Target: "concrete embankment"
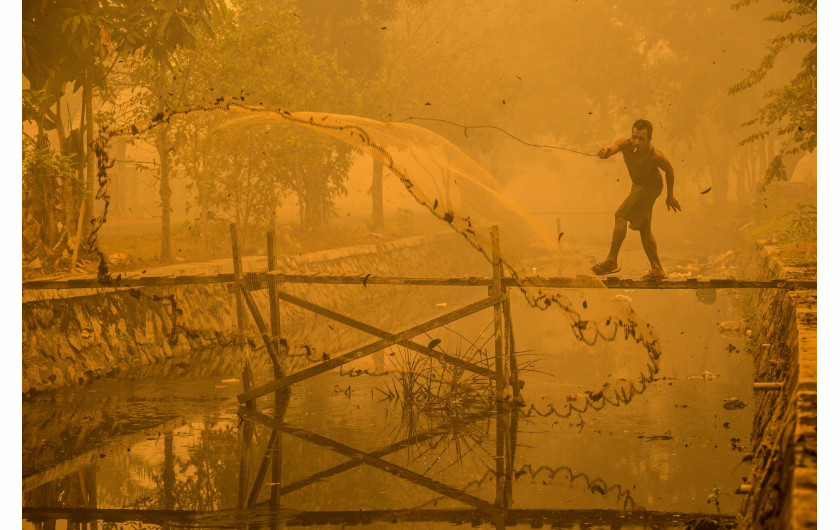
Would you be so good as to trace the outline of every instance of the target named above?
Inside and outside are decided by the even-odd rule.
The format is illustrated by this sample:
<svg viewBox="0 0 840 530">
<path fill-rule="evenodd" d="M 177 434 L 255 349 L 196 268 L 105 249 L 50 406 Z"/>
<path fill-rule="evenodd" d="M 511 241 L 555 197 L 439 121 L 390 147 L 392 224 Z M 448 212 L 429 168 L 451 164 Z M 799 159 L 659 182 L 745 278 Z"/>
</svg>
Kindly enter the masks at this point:
<svg viewBox="0 0 840 530">
<path fill-rule="evenodd" d="M 226 283 L 163 288 L 57 291 L 25 291 L 22 313 L 22 388 L 23 394 L 65 387 L 107 375 L 136 370 L 172 358 L 187 357 L 200 351 L 235 342 L 238 335 L 236 301 Z M 490 275 L 490 264 L 453 231 L 389 242 L 278 258 L 278 270 L 293 271 L 410 276 L 437 275 L 443 276 Z M 452 288 L 387 286 L 285 284 L 282 290 L 336 311 L 359 315 L 359 307 L 365 307 L 364 320 L 386 330 L 397 331 L 410 323 L 440 313 L 434 302 L 453 297 Z M 279 304 L 283 337 L 290 345 L 289 368 L 318 361 L 321 357 L 371 339 L 366 334 L 345 328 L 338 332 L 329 320 L 288 304 Z M 232 273 L 232 260 L 222 260 L 210 263 L 182 265 L 147 272 L 144 276 Z M 245 271 L 265 271 L 268 265 L 264 256 L 243 259 Z M 254 291 L 254 298 L 266 322 L 268 318 L 267 291 Z M 253 344 L 262 345 L 255 327 L 248 316 L 248 334 Z M 309 345 L 312 337 L 318 337 L 319 351 L 314 351 Z M 268 359 L 263 351 L 254 353 L 263 363 Z M 395 309 L 394 299 L 403 302 Z"/>
<path fill-rule="evenodd" d="M 752 461 L 748 477 L 741 491 L 747 493 L 739 520 L 739 529 L 774 528 L 806 529 L 817 527 L 817 294 L 815 290 L 801 291 L 764 290 L 754 293 L 752 323 L 756 390 L 754 395 L 755 413 L 752 436 Z M 774 247 L 765 247 L 753 270 L 765 278 L 816 279 L 816 264 L 795 267 L 785 266 Z"/>
</svg>

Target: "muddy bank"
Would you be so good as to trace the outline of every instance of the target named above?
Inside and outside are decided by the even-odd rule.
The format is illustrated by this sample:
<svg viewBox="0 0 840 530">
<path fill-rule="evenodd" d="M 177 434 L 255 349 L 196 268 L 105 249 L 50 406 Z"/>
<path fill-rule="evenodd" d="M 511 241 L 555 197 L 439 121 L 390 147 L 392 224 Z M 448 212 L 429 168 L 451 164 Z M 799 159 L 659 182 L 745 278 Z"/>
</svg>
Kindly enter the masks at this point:
<svg viewBox="0 0 840 530">
<path fill-rule="evenodd" d="M 755 378 L 757 383 L 780 383 L 778 390 L 756 390 L 754 394 L 755 414 L 751 441 L 752 461 L 750 471 L 742 490 L 749 491 L 742 505 L 739 528 L 791 528 L 795 529 L 816 528 L 817 462 L 817 308 L 816 291 L 791 291 L 764 290 L 754 293 L 751 305 L 756 309 L 752 319 Z M 797 267 L 786 266 L 774 247 L 765 247 L 751 268 L 763 278 L 816 279 L 816 264 L 801 264 Z"/>
<path fill-rule="evenodd" d="M 25 291 L 22 312 L 22 390 L 24 394 L 69 386 L 104 376 L 135 371 L 168 359 L 186 358 L 207 349 L 232 344 L 238 340 L 235 298 L 225 283 L 167 288 L 128 289 L 117 290 Z M 446 232 L 374 245 L 346 248 L 278 258 L 278 269 L 286 271 L 295 271 L 416 276 L 431 275 L 490 275 L 490 265 L 455 232 Z M 281 286 L 284 291 L 340 312 L 361 305 L 371 308 L 367 319 L 386 329 L 396 330 L 410 322 L 435 314 L 437 301 L 453 296 L 440 287 L 350 286 L 288 284 Z M 359 341 L 361 332 L 349 330 L 336 331 L 327 319 L 317 317 L 297 307 L 280 303 L 282 334 L 291 347 L 287 365 L 291 369 L 314 362 Z M 143 276 L 230 273 L 233 267 L 230 259 L 209 263 L 174 266 L 146 272 Z M 259 336 L 249 317 L 244 340 L 251 345 L 252 356 L 257 363 L 267 361 Z M 245 271 L 266 271 L 267 263 L 263 256 L 243 259 Z M 266 322 L 268 313 L 267 291 L 254 291 L 254 298 Z M 315 351 L 307 345 L 307 337 L 318 336 L 322 351 Z M 384 301 L 394 299 L 407 301 L 398 311 Z"/>
</svg>

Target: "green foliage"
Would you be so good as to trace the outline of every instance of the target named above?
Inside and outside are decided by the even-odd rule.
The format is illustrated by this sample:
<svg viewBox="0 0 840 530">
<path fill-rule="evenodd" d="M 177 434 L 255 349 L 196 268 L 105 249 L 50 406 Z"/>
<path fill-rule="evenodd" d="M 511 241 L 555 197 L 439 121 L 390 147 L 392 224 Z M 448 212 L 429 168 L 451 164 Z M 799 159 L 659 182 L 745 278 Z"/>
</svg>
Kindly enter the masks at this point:
<svg viewBox="0 0 840 530">
<path fill-rule="evenodd" d="M 35 140 L 24 136 L 22 150 L 22 162 L 24 190 L 53 185 L 55 181 L 78 180 L 73 159 L 67 156 L 62 156 L 48 146 L 39 146 Z"/>
<path fill-rule="evenodd" d="M 817 236 L 817 208 L 813 205 L 797 203 L 797 208 L 788 212 L 784 217 L 785 225 L 778 238 L 782 242 L 806 242 L 815 241 Z"/>
<path fill-rule="evenodd" d="M 795 208 L 789 210 L 779 215 L 772 215 L 757 224 L 751 223 L 744 226 L 742 230 L 747 241 L 768 241 L 773 245 L 781 247 L 790 257 L 786 260 L 792 263 L 807 263 L 816 261 L 817 225 L 817 209 L 815 205 L 798 203 Z M 758 211 L 754 216 L 760 219 L 760 212 L 761 206 L 755 206 Z"/>
<path fill-rule="evenodd" d="M 776 149 L 776 154 L 768 166 L 764 179 L 762 189 L 775 180 L 787 180 L 787 172 L 782 159 L 784 155 L 813 152 L 817 142 L 817 2 L 813 0 L 783 0 L 792 7 L 786 10 L 771 13 L 763 20 L 782 23 L 802 18 L 800 27 L 774 37 L 767 44 L 767 52 L 757 67 L 750 69 L 745 77 L 729 89 L 729 94 L 737 94 L 761 83 L 773 68 L 780 54 L 795 44 L 813 45 L 802 59 L 799 72 L 783 87 L 769 90 L 765 95 L 766 103 L 758 109 L 758 117 L 744 123 L 745 126 L 759 126 L 758 130 L 741 141 L 740 145 L 775 136 L 783 140 L 781 147 Z M 758 0 L 742 0 L 732 5 L 733 9 L 739 9 Z"/>
</svg>

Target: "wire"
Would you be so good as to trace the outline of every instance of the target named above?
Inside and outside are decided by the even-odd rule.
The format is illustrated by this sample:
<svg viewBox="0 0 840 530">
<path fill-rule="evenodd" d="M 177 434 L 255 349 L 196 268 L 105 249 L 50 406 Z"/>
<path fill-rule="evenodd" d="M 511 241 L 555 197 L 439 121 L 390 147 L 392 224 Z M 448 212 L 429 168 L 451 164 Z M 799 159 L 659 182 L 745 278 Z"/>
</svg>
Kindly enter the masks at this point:
<svg viewBox="0 0 840 530">
<path fill-rule="evenodd" d="M 566 147 L 531 143 L 523 140 L 515 136 L 506 130 L 494 125 L 486 125 L 472 126 L 459 124 L 445 119 L 435 118 L 411 117 L 411 116 L 399 121 L 404 122 L 411 120 L 420 120 L 441 122 L 450 124 L 464 129 L 465 137 L 468 129 L 473 129 L 488 128 L 497 130 L 505 134 L 515 140 L 526 145 L 533 147 L 544 148 L 568 151 L 574 153 L 594 157 L 599 156 L 596 154 L 587 153 L 569 148 Z"/>
</svg>

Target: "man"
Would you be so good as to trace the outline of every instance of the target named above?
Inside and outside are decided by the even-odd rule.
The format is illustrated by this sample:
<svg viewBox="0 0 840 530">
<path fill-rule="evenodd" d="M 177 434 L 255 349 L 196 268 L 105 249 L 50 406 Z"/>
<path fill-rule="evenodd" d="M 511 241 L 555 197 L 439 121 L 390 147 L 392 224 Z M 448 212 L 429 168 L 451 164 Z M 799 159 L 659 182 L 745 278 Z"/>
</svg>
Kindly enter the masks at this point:
<svg viewBox="0 0 840 530">
<path fill-rule="evenodd" d="M 641 279 L 646 280 L 662 280 L 667 276 L 660 262 L 655 239 L 651 230 L 652 208 L 655 201 L 662 191 L 663 186 L 660 168 L 664 171 L 667 188 L 666 203 L 667 209 L 676 212 L 682 209 L 673 194 L 674 172 L 672 165 L 664 155 L 651 144 L 652 134 L 652 125 L 649 121 L 641 119 L 633 123 L 631 139 L 618 139 L 612 146 L 599 149 L 598 157 L 605 159 L 621 151 L 632 182 L 631 192 L 615 213 L 615 225 L 609 252 L 605 260 L 591 268 L 598 276 L 619 272 L 618 253 L 626 235 L 628 222 L 631 229 L 639 231 L 643 247 L 651 265 L 651 270 Z"/>
</svg>

